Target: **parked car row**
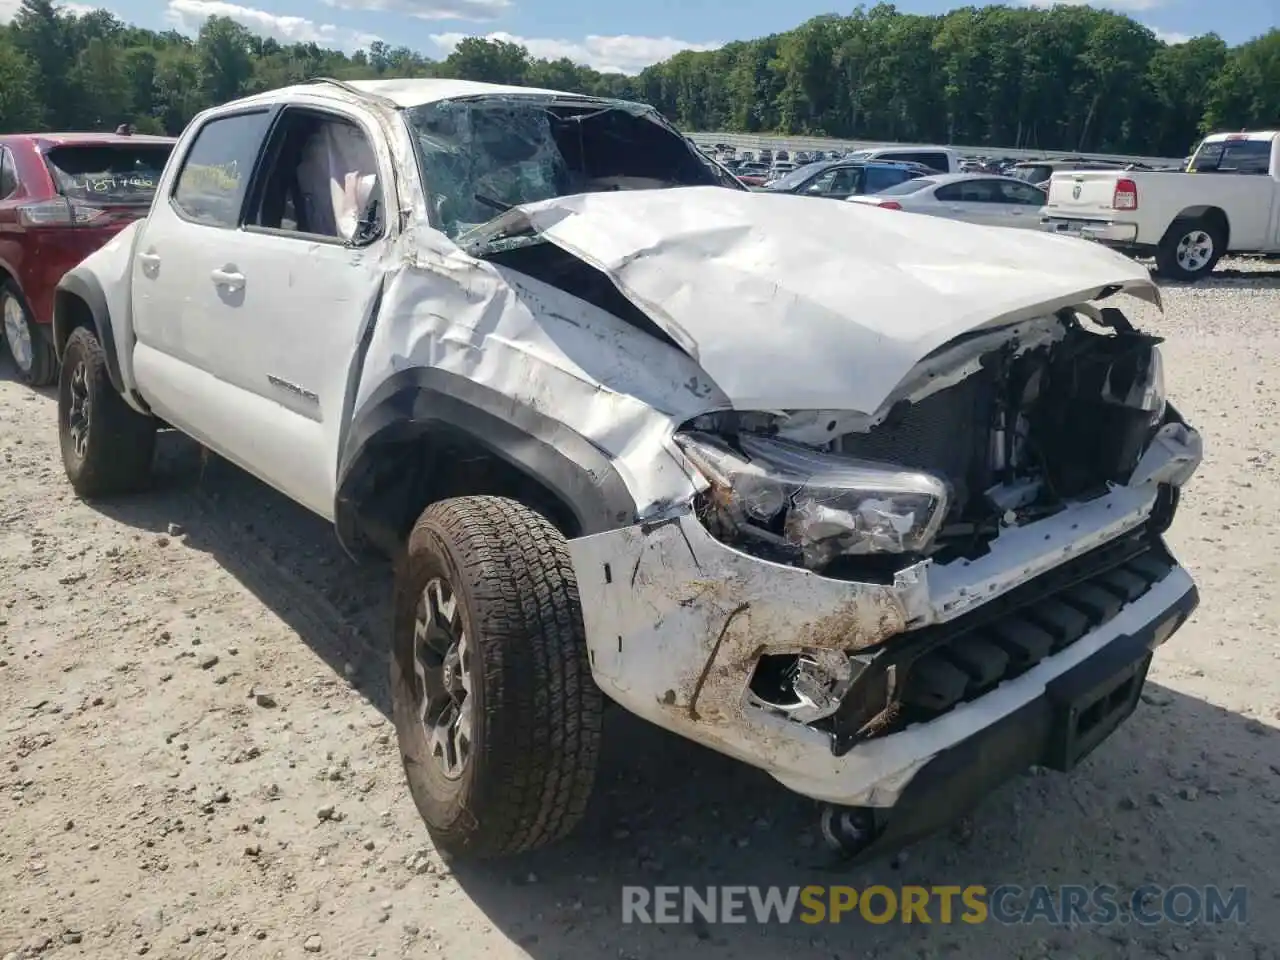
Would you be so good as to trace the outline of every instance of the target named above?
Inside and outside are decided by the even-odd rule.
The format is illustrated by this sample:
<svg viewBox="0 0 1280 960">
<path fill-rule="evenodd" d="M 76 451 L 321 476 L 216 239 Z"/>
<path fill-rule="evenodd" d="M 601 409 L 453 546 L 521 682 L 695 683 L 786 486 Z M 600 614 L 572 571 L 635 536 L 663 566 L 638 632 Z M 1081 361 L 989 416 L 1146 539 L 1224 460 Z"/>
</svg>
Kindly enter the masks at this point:
<svg viewBox="0 0 1280 960">
<path fill-rule="evenodd" d="M 1199 436 L 1166 400 L 1159 348 L 1115 307 L 1117 291 L 1160 304 L 1149 271 L 1096 244 L 801 197 L 862 197 L 883 185 L 878 206 L 958 207 L 977 223 L 1036 188 L 1015 179 L 937 172 L 901 158 L 851 157 L 786 175 L 802 188 L 746 189 L 648 107 L 579 95 L 449 80 L 389 80 L 298 84 L 206 110 L 191 121 L 161 170 L 108 158 L 65 170 L 40 146 L 48 187 L 64 223 L 95 222 L 125 208 L 135 218 L 57 282 L 48 339 L 59 364 L 57 415 L 64 471 L 79 496 L 105 498 L 146 488 L 159 426 L 175 427 L 331 522 L 349 552 L 393 555 L 394 615 L 388 631 L 393 717 L 410 792 L 439 849 L 452 856 L 514 855 L 565 837 L 584 813 L 596 773 L 605 698 L 668 730 L 753 765 L 824 806 L 823 833 L 845 855 L 870 857 L 937 828 L 1032 763 L 1068 771 L 1132 713 L 1152 654 L 1196 608 L 1197 588 L 1162 540 L 1202 454 Z"/>
<path fill-rule="evenodd" d="M 809 163 L 782 175 L 757 161 L 736 164 L 752 174 L 741 179 L 755 190 L 852 201 L 877 207 L 990 225 L 1048 230 L 1094 240 L 1131 255 L 1154 257 L 1160 274 L 1188 282 L 1210 274 L 1227 252 L 1280 255 L 1280 134 L 1273 130 L 1207 136 L 1180 169 L 1159 169 L 1081 157 L 1026 161 L 961 158 L 945 147 L 897 147 L 848 152 L 838 158 Z"/>
</svg>

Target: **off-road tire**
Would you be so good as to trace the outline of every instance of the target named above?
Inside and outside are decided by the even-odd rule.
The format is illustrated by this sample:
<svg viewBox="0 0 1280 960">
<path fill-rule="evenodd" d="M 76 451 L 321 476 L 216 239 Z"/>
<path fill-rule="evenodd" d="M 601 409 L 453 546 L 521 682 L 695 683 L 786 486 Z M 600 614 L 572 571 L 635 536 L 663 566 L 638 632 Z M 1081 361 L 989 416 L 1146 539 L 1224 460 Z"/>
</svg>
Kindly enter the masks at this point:
<svg viewBox="0 0 1280 960">
<path fill-rule="evenodd" d="M 157 420 L 136 411 L 127 404 L 111 383 L 102 346 L 92 330 L 83 327 L 73 330 L 65 348 L 58 385 L 58 414 L 60 446 L 65 472 L 75 492 L 86 499 L 134 492 L 144 487 L 149 479 L 156 441 Z M 78 453 L 71 426 L 73 382 L 84 390 L 88 398 L 88 432 L 82 455 Z"/>
<path fill-rule="evenodd" d="M 1178 281 L 1193 282 L 1210 275 L 1225 252 L 1226 240 L 1220 224 L 1211 219 L 1199 217 L 1177 219 L 1171 225 L 1157 247 L 1156 254 L 1157 270 L 1160 275 Z M 1212 245 L 1212 253 L 1202 265 L 1192 270 L 1185 268 L 1178 260 L 1179 247 L 1185 239 L 1200 232 L 1208 236 Z"/>
<path fill-rule="evenodd" d="M 0 325 L 4 322 L 11 301 L 21 313 L 21 323 L 25 326 L 30 344 L 31 355 L 29 364 L 25 368 L 17 356 L 7 336 L 0 336 L 10 353 L 20 379 L 25 383 L 34 387 L 48 386 L 57 380 L 58 366 L 55 352 L 45 330 L 33 322 L 30 310 L 21 294 L 12 282 L 7 281 L 0 285 Z"/>
<path fill-rule="evenodd" d="M 391 684 L 395 724 L 410 791 L 439 851 L 450 857 L 491 858 L 531 851 L 567 836 L 580 819 L 588 803 L 598 761 L 603 696 L 591 676 L 576 580 L 562 534 L 538 513 L 513 500 L 489 495 L 443 500 L 428 507 L 417 521 L 396 571 Z M 443 579 L 458 602 L 470 652 L 471 752 L 458 778 L 450 780 L 431 753 L 419 710 L 419 685 L 414 665 L 414 635 L 420 600 L 433 579 Z"/>
</svg>

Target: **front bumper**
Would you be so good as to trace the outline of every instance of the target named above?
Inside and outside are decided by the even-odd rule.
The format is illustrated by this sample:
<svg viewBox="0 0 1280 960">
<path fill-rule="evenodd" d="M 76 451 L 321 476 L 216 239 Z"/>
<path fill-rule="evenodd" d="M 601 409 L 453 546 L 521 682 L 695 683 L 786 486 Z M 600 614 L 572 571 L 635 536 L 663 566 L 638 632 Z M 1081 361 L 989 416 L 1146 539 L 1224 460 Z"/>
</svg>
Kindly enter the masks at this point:
<svg viewBox="0 0 1280 960">
<path fill-rule="evenodd" d="M 1046 231 L 1123 246 L 1137 244 L 1139 231 L 1137 223 L 1081 219 L 1047 216 L 1041 218 L 1041 225 Z"/>
<path fill-rule="evenodd" d="M 857 851 L 857 859 L 868 859 L 911 843 L 939 829 L 978 804 L 998 786 L 1035 765 L 1067 772 L 1104 740 L 1133 712 L 1139 699 L 1153 651 L 1189 617 L 1198 603 L 1198 592 L 1185 572 L 1177 567 L 1158 587 L 1159 595 L 1145 598 L 1129 610 L 1124 625 L 1111 624 L 1106 637 L 1089 637 L 1093 651 L 1042 685 L 1041 692 L 977 733 L 936 754 L 916 771 L 888 814 L 884 816 L 872 842 Z"/>
<path fill-rule="evenodd" d="M 1043 698 L 1059 678 L 1129 637 L 1145 637 L 1154 645 L 1167 639 L 1196 601 L 1191 576 L 1175 564 L 1160 571 L 1158 579 L 1106 621 L 1012 679 L 927 721 L 863 743 L 838 756 L 831 733 L 761 708 L 747 690 L 760 655 L 873 648 L 902 633 L 900 644 L 922 627 L 955 621 L 1067 562 L 1144 525 L 1157 502 L 1156 486 L 1122 487 L 1034 524 L 1004 531 L 987 556 L 945 565 L 921 564 L 899 574 L 894 584 L 845 582 L 759 559 L 715 541 L 691 513 L 572 541 L 570 547 L 580 592 L 593 674 L 600 687 L 623 706 L 662 727 L 765 770 L 790 789 L 819 800 L 849 806 L 894 807 L 923 770 Z M 1039 761 L 1042 747 L 1034 735 L 1023 747 L 1028 763 Z"/>
</svg>

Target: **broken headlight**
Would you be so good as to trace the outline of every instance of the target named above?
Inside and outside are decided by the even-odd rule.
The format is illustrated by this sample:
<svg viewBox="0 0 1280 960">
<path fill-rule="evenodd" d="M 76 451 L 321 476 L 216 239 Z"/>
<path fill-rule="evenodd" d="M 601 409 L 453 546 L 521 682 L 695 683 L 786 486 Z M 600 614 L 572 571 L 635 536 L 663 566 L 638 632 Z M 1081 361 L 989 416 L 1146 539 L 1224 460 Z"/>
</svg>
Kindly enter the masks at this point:
<svg viewBox="0 0 1280 960">
<path fill-rule="evenodd" d="M 793 443 L 746 434 L 739 435 L 733 443 L 713 434 L 689 431 L 676 434 L 676 442 L 710 484 L 704 517 L 729 533 L 764 541 L 796 557 L 805 567 L 818 571 L 837 557 L 885 553 L 915 553 L 923 550 L 932 540 L 948 511 L 949 491 L 944 481 L 925 473 L 821 451 Z"/>
</svg>

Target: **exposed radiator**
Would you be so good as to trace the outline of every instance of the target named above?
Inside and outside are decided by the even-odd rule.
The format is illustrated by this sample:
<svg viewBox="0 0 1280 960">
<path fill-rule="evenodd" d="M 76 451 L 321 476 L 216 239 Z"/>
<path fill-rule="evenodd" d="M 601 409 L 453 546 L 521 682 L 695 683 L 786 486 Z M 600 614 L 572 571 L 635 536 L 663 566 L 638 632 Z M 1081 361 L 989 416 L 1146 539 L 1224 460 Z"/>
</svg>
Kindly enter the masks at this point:
<svg viewBox="0 0 1280 960">
<path fill-rule="evenodd" d="M 900 406 L 883 422 L 869 432 L 848 434 L 837 440 L 837 450 L 848 455 L 924 470 L 940 475 L 953 485 L 958 506 L 967 503 L 971 489 L 985 489 L 988 441 L 994 418 L 995 377 L 980 371 L 955 385 L 932 395 L 918 403 Z"/>
</svg>

